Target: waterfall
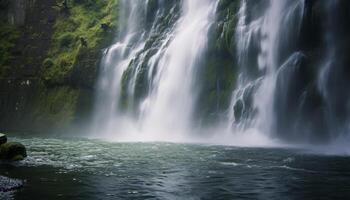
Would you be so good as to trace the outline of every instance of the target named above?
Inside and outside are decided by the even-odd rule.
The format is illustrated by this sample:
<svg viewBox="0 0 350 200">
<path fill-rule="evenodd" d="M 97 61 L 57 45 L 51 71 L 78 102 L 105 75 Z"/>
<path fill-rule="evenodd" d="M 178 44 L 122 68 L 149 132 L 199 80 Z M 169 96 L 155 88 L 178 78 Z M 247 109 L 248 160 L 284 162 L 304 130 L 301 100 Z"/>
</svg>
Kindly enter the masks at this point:
<svg viewBox="0 0 350 200">
<path fill-rule="evenodd" d="M 242 0 L 238 16 L 235 35 L 237 58 L 240 69 L 236 88 L 234 89 L 229 110 L 229 128 L 236 133 L 248 134 L 252 130 L 268 137 L 282 139 L 289 142 L 313 143 L 338 141 L 342 144 L 349 139 L 349 101 L 350 97 L 347 91 L 349 72 L 346 68 L 349 61 L 344 53 L 346 49 L 348 30 L 347 11 L 349 3 L 342 1 L 306 1 L 302 0 L 288 1 L 279 0 L 257 1 Z M 258 7 L 260 12 L 256 12 L 254 7 Z"/>
<path fill-rule="evenodd" d="M 348 22 L 346 16 L 347 10 L 350 6 L 345 2 L 336 0 L 327 2 L 324 5 L 326 19 L 325 22 L 325 27 L 323 39 L 324 41 L 323 45 L 324 49 L 322 62 L 317 78 L 317 88 L 321 95 L 324 103 L 324 123 L 326 124 L 326 128 L 329 130 L 325 137 L 328 139 L 333 139 L 335 138 L 343 144 L 349 142 L 349 128 L 350 112 L 349 103 L 350 96 L 348 93 L 349 77 L 348 64 L 348 56 L 343 53 L 347 50 L 346 45 L 348 45 L 347 38 L 348 33 L 346 27 L 348 27 Z"/>
<path fill-rule="evenodd" d="M 170 137 L 174 138 L 176 135 L 185 134 L 191 127 L 193 105 L 196 100 L 196 73 L 201 66 L 201 58 L 205 51 L 207 45 L 208 31 L 215 18 L 216 1 L 208 0 L 190 0 L 165 2 L 161 0 L 155 1 L 133 0 L 124 0 L 120 2 L 121 10 L 120 18 L 121 24 L 119 28 L 121 30 L 114 44 L 106 50 L 102 63 L 98 87 L 97 103 L 94 124 L 95 132 L 104 132 L 109 137 L 136 139 L 165 140 Z"/>
<path fill-rule="evenodd" d="M 127 0 L 122 0 L 120 3 L 122 7 L 120 15 L 120 20 L 125 22 L 119 24 L 119 29 L 123 30 L 118 35 L 116 43 L 114 44 L 104 52 L 104 56 L 101 65 L 101 70 L 98 85 L 98 93 L 94 124 L 94 131 L 99 131 L 100 129 L 108 133 L 113 131 L 120 123 L 124 119 L 119 116 L 119 107 L 121 92 L 122 92 L 121 83 L 123 74 L 139 51 L 143 50 L 147 37 L 145 27 L 145 23 L 140 20 L 145 18 L 147 2 L 143 1 L 132 2 Z"/>
<path fill-rule="evenodd" d="M 194 84 L 196 79 L 196 73 L 199 66 L 201 57 L 206 47 L 209 27 L 213 21 L 215 10 L 215 1 L 192 0 L 190 1 L 184 1 L 183 8 L 183 14 L 174 32 L 174 37 L 165 51 L 163 56 L 159 60 L 155 77 L 152 83 L 154 86 L 151 90 L 149 96 L 143 101 L 144 107 L 143 107 L 145 127 L 151 132 L 158 134 L 164 134 L 164 132 L 174 131 L 174 134 L 185 131 L 190 127 L 191 118 L 194 104 L 196 97 L 196 89 Z"/>
<path fill-rule="evenodd" d="M 238 15 L 238 20 L 236 28 L 237 54 L 240 71 L 238 82 L 238 86 L 234 91 L 232 97 L 229 115 L 230 127 L 232 127 L 231 123 L 233 122 L 233 128 L 239 128 L 235 131 L 243 131 L 249 128 L 255 129 L 266 135 L 273 135 L 276 121 L 276 114 L 274 110 L 277 81 L 278 74 L 283 63 L 298 50 L 293 44 L 297 41 L 303 15 L 304 4 L 304 0 L 292 1 L 271 0 L 265 5 L 259 5 L 263 11 L 260 15 L 255 14 L 248 10 L 247 5 L 254 3 L 253 1 L 242 0 L 240 9 Z M 262 2 L 255 2 L 257 5 Z"/>
<path fill-rule="evenodd" d="M 113 44 L 105 50 L 100 69 L 93 127 L 100 137 L 115 138 L 119 140 L 157 140 L 176 141 L 196 137 L 200 139 L 208 136 L 215 140 L 228 142 L 242 138 L 246 141 L 252 139 L 253 143 L 259 143 L 266 138 L 295 142 L 327 142 L 348 134 L 350 95 L 347 91 L 348 82 L 346 63 L 350 62 L 345 55 L 347 38 L 346 20 L 348 3 L 344 1 L 270 0 L 243 0 L 235 2 L 220 0 L 121 0 L 118 24 L 118 33 Z M 196 135 L 192 132 L 201 132 Z"/>
</svg>

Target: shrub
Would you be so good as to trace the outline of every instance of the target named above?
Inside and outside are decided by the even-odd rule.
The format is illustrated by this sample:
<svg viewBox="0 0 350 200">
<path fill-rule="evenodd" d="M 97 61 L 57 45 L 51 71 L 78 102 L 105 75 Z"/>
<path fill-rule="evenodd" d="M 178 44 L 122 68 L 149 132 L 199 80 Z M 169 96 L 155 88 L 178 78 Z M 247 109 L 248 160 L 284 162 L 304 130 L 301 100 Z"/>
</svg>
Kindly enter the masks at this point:
<svg viewBox="0 0 350 200">
<path fill-rule="evenodd" d="M 44 68 L 51 68 L 54 64 L 53 60 L 50 58 L 46 58 L 43 62 L 43 64 L 42 64 Z"/>
<path fill-rule="evenodd" d="M 71 33 L 66 33 L 62 34 L 59 38 L 59 43 L 60 47 L 67 48 L 71 47 L 75 42 L 76 40 L 75 36 Z"/>
</svg>

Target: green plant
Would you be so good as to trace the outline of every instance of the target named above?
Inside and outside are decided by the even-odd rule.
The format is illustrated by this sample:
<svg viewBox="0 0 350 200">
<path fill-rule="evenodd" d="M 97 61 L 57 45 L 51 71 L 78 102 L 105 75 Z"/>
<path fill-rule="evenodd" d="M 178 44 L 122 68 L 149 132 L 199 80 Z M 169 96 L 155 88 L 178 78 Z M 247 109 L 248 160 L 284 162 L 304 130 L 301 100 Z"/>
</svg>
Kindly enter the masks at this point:
<svg viewBox="0 0 350 200">
<path fill-rule="evenodd" d="M 50 84 L 61 84 L 67 80 L 76 66 L 75 65 L 81 62 L 76 62 L 77 57 L 86 52 L 96 52 L 96 54 L 100 53 L 100 49 L 106 47 L 107 41 L 111 41 L 111 36 L 115 29 L 115 25 L 117 22 L 117 1 L 113 0 L 68 0 L 67 3 L 69 12 L 61 13 L 56 20 L 54 27 L 54 32 L 52 37 L 53 43 L 48 53 L 48 57 L 51 57 L 50 67 L 43 66 L 43 79 Z M 101 24 L 109 24 L 109 29 L 108 30 L 101 28 Z M 88 51 L 84 51 L 84 47 L 90 50 Z"/>
</svg>

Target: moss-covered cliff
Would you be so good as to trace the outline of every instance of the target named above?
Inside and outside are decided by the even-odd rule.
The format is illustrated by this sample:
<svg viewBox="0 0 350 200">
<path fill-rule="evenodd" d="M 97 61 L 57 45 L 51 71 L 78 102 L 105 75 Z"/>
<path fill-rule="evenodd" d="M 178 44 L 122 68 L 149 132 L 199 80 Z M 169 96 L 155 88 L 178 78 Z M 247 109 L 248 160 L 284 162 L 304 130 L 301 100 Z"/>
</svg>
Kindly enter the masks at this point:
<svg viewBox="0 0 350 200">
<path fill-rule="evenodd" d="M 237 15 L 240 4 L 240 0 L 219 0 L 217 8 L 216 21 L 212 27 L 209 35 L 208 48 L 204 62 L 204 67 L 201 73 L 204 78 L 201 82 L 202 87 L 199 98 L 199 103 L 197 107 L 197 117 L 201 120 L 202 124 L 210 125 L 211 124 L 219 121 L 226 117 L 226 112 L 229 105 L 233 89 L 236 82 L 238 67 L 235 45 L 235 29 L 238 17 Z"/>
<path fill-rule="evenodd" d="M 0 25 L 0 90 L 1 94 L 0 103 L 0 130 L 19 131 L 45 131 L 57 129 L 62 131 L 71 126 L 85 120 L 92 108 L 92 102 L 99 61 L 102 55 L 102 51 L 110 42 L 113 38 L 117 20 L 117 0 L 99 0 L 95 1 L 85 0 L 16 0 L 12 1 L 0 0 L 0 14 L 1 18 Z"/>
</svg>

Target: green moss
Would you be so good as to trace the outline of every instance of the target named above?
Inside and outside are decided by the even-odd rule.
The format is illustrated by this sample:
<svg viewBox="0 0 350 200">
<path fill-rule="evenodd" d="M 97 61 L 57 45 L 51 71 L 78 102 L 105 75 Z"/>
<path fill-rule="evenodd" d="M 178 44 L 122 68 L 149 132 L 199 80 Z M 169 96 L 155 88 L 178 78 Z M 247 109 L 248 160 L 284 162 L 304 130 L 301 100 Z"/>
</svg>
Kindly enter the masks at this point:
<svg viewBox="0 0 350 200">
<path fill-rule="evenodd" d="M 220 34 L 220 38 L 216 41 L 216 47 L 220 49 L 224 49 L 229 51 L 233 54 L 234 53 L 235 43 L 234 37 L 235 29 L 237 21 L 238 20 L 237 15 L 239 8 L 239 1 L 222 0 L 219 2 L 218 9 L 218 17 L 222 19 L 219 20 L 223 23 L 218 23 L 220 24 L 220 28 L 218 30 Z"/>
<path fill-rule="evenodd" d="M 12 52 L 11 54 L 11 49 L 15 46 L 16 42 L 20 35 L 20 32 L 17 27 L 8 24 L 2 23 L 0 23 L 0 77 L 3 77 L 10 66 L 9 67 L 9 62 L 13 57 Z"/>
<path fill-rule="evenodd" d="M 117 20 L 116 9 L 117 11 L 117 1 L 113 0 L 72 0 L 68 2 L 68 12 L 59 11 L 60 13 L 55 23 L 53 37 L 52 35 L 53 44 L 48 53 L 48 58 L 52 60 L 53 64 L 51 68 L 44 68 L 43 73 L 43 79 L 51 84 L 61 84 L 67 81 L 75 66 L 76 59 L 81 53 L 83 47 L 98 52 L 105 45 L 105 41 L 109 40 L 112 33 L 116 26 Z M 104 29 L 101 24 L 108 25 L 109 30 Z"/>
<path fill-rule="evenodd" d="M 7 143 L 0 145 L 0 159 L 11 160 L 15 161 L 22 160 L 27 156 L 26 149 L 21 143 L 15 142 L 7 142 Z"/>
<path fill-rule="evenodd" d="M 69 33 L 65 33 L 60 36 L 59 36 L 58 40 L 60 49 L 61 48 L 69 48 L 73 46 L 77 40 L 76 36 L 74 34 L 67 32 Z"/>
<path fill-rule="evenodd" d="M 79 91 L 75 89 L 68 87 L 59 87 L 55 88 L 51 88 L 49 89 L 43 88 L 40 90 L 41 92 L 37 97 L 35 103 L 32 117 L 36 124 L 40 128 L 44 127 L 57 128 L 63 129 L 69 126 L 74 120 L 79 95 Z"/>
<path fill-rule="evenodd" d="M 230 103 L 232 92 L 236 82 L 238 69 L 236 59 L 234 34 L 237 20 L 236 14 L 237 14 L 239 7 L 239 1 L 225 0 L 220 0 L 218 6 L 216 27 L 212 29 L 209 35 L 208 51 L 204 61 L 204 66 L 201 77 L 205 77 L 201 81 L 202 88 L 199 97 L 200 100 L 197 106 L 197 117 L 201 118 L 201 122 L 208 125 L 217 121 L 220 121 L 222 113 L 225 113 Z"/>
<path fill-rule="evenodd" d="M 46 58 L 43 62 L 43 64 L 42 64 L 44 68 L 51 68 L 54 64 L 53 60 L 50 58 Z"/>
</svg>

